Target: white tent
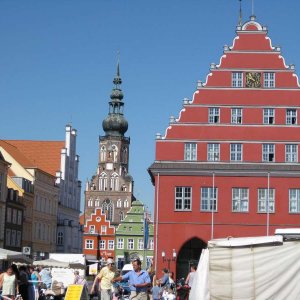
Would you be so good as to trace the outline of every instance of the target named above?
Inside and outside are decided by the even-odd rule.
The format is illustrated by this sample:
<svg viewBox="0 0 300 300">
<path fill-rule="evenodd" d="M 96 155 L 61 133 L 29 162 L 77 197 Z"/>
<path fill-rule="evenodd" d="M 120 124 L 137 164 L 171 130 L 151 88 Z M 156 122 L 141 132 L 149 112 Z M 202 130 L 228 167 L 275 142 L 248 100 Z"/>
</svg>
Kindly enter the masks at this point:
<svg viewBox="0 0 300 300">
<path fill-rule="evenodd" d="M 25 255 L 23 253 L 9 250 L 1 248 L 0 249 L 0 260 L 3 260 L 17 262 L 30 263 L 33 261 Z"/>
<path fill-rule="evenodd" d="M 254 299 L 258 300 L 275 299 L 293 300 L 300 299 L 300 240 L 283 241 L 283 236 L 271 236 L 267 237 L 241 238 L 232 238 L 208 241 L 208 249 L 203 249 L 189 299 L 194 300 L 250 300 Z"/>
<path fill-rule="evenodd" d="M 85 266 L 79 263 L 74 263 L 58 261 L 50 258 L 48 259 L 36 261 L 33 262 L 33 265 L 38 266 L 48 267 L 55 268 L 65 268 L 80 269 L 84 269 L 85 267 Z"/>
</svg>

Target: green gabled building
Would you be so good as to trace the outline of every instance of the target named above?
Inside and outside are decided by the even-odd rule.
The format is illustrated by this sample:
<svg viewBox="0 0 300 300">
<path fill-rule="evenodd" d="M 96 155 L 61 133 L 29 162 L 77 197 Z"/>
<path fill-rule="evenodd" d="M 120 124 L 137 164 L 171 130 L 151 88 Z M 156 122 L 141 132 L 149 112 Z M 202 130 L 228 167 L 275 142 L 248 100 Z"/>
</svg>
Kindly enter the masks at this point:
<svg viewBox="0 0 300 300">
<path fill-rule="evenodd" d="M 132 202 L 132 206 L 125 217 L 120 223 L 116 230 L 115 237 L 115 258 L 117 265 L 117 269 L 122 269 L 123 265 L 129 263 L 134 258 L 139 257 L 143 263 L 144 268 L 145 266 L 144 257 L 146 258 L 147 266 L 149 266 L 152 261 L 154 249 L 153 224 L 149 219 L 148 224 L 148 233 L 149 231 L 147 249 L 144 250 L 144 220 L 146 212 L 144 204 L 140 200 L 136 200 Z"/>
</svg>

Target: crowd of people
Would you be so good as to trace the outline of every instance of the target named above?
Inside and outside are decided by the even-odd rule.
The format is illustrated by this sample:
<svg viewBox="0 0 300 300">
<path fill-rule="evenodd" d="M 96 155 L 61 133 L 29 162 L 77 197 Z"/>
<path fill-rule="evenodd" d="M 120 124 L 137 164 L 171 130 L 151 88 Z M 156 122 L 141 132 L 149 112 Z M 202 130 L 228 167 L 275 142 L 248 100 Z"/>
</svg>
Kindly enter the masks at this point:
<svg viewBox="0 0 300 300">
<path fill-rule="evenodd" d="M 130 292 L 130 299 L 135 300 L 165 300 L 188 299 L 188 292 L 186 297 L 183 298 L 176 296 L 180 294 L 177 289 L 179 289 L 174 280 L 174 273 L 168 269 L 164 268 L 160 277 L 151 267 L 147 271 L 143 270 L 141 261 L 137 258 L 132 261 L 133 270 L 130 271 L 123 275 L 118 274 L 114 267 L 114 261 L 108 258 L 106 266 L 101 269 L 99 273 L 95 278 L 90 291 L 90 294 L 98 295 L 98 299 L 105 300 L 114 300 L 118 299 L 113 287 L 116 282 L 123 281 L 127 281 Z M 185 281 L 185 289 L 188 291 L 192 285 L 196 270 L 196 266 L 192 265 L 189 273 Z"/>
<path fill-rule="evenodd" d="M 46 288 L 50 287 L 52 280 L 50 271 L 42 267 L 36 268 L 35 267 L 22 265 L 18 267 L 14 263 L 6 269 L 6 271 L 0 274 L 0 290 L 2 290 L 1 295 L 9 298 L 13 300 L 17 299 L 28 300 L 38 300 L 39 296 L 38 288 L 42 286 Z"/>
</svg>

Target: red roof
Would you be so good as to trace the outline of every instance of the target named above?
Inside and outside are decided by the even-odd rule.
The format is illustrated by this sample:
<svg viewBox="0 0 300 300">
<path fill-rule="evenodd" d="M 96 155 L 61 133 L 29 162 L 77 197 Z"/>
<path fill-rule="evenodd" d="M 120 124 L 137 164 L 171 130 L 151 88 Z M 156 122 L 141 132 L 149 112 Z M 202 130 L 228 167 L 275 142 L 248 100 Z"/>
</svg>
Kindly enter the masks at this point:
<svg viewBox="0 0 300 300">
<path fill-rule="evenodd" d="M 54 176 L 56 175 L 56 171 L 60 171 L 61 153 L 61 149 L 65 147 L 65 141 L 41 141 L 19 140 L 6 140 L 4 141 L 0 141 L 0 146 L 3 146 L 22 166 L 27 167 L 35 167 Z"/>
</svg>

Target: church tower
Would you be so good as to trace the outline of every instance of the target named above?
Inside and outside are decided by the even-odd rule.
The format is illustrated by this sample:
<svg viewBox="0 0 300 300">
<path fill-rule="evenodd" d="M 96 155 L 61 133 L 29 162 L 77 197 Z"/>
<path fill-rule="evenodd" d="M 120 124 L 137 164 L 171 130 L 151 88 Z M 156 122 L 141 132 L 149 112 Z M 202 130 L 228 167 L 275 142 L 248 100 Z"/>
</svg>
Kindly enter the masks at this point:
<svg viewBox="0 0 300 300">
<path fill-rule="evenodd" d="M 121 81 L 119 63 L 118 61 L 116 76 L 113 81 L 114 86 L 110 96 L 109 107 L 109 112 L 107 116 L 103 121 L 102 125 L 105 135 L 99 137 L 99 149 L 98 164 L 96 174 L 86 183 L 85 196 L 85 215 L 89 216 L 98 208 L 102 208 L 102 212 L 106 214 L 106 218 L 112 225 L 117 226 L 123 219 L 130 208 L 133 197 L 133 178 L 128 174 L 129 162 L 129 152 L 130 138 L 124 136 L 128 128 L 128 123 L 123 114 L 124 105 L 123 98 L 123 94 L 121 88 Z"/>
</svg>

